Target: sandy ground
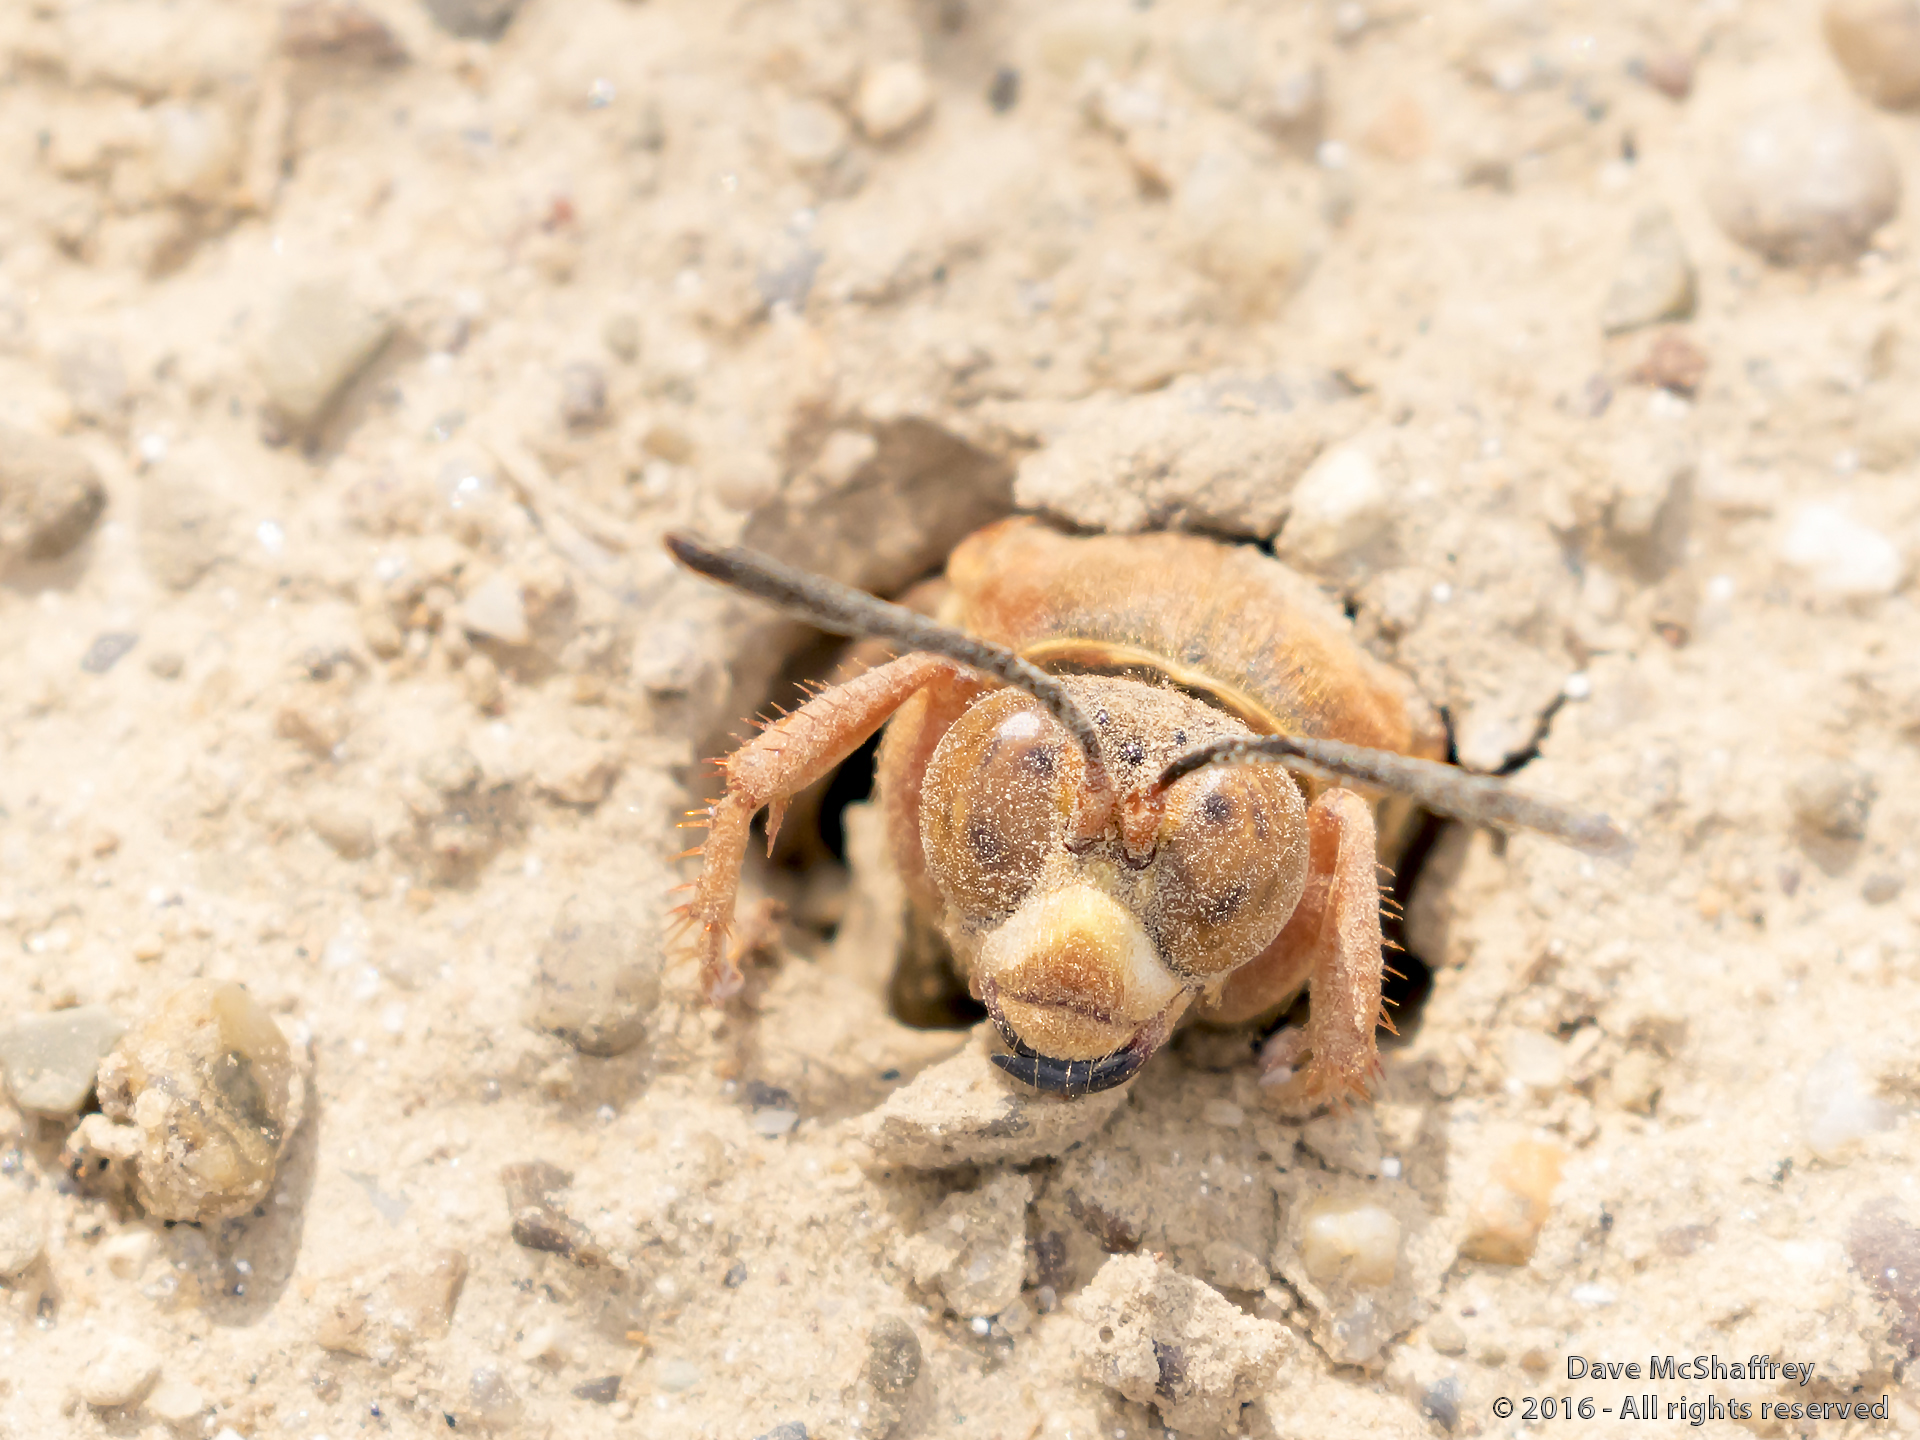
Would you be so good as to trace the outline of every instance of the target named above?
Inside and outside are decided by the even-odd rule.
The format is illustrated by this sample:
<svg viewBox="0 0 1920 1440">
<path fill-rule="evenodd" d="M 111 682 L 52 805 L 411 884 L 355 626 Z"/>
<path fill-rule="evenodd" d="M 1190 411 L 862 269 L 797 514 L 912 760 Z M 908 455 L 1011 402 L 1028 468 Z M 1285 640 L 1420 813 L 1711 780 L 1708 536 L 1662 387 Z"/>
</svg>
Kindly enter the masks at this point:
<svg viewBox="0 0 1920 1440">
<path fill-rule="evenodd" d="M 1920 643 L 1920 298 L 1910 210 L 1920 175 L 1920 26 L 1802 3 L 923 3 L 379 0 L 287 7 L 237 0 L 13 0 L 0 8 L 0 985 L 0 1025 L 77 1006 L 117 1033 L 195 979 L 240 981 L 279 1029 L 249 1031 L 307 1094 L 281 1155 L 257 1144 L 183 1212 L 87 1159 L 128 1126 L 0 1103 L 0 1437 L 367 1435 L 1072 1437 L 1617 1433 L 1625 1399 L 1657 1393 L 1658 1434 L 1919 1434 L 1920 1264 Z M 749 872 L 750 986 L 725 1010 L 704 1009 L 661 937 L 682 831 L 728 732 L 828 662 L 802 631 L 672 570 L 657 534 L 684 525 L 889 593 L 935 571 L 955 540 L 1016 507 L 1110 530 L 1181 526 L 1270 545 L 1345 602 L 1360 638 L 1446 708 L 1460 760 L 1617 817 L 1639 840 L 1626 864 L 1456 829 L 1441 834 L 1409 894 L 1408 945 L 1433 974 L 1372 1108 L 1295 1124 L 1265 1108 L 1246 1037 L 1183 1035 L 1126 1091 L 1065 1110 L 1024 1101 L 957 1031 L 906 1027 L 886 1007 L 899 915 L 870 810 L 846 811 L 850 872 L 817 844 Z M 1568 1364 L 1699 1355 L 1793 1365 L 1784 1376 L 1570 1379 Z M 1881 1403 L 1868 1419 L 1761 1418 L 1762 1402 Z M 1607 1413 L 1523 1424 L 1541 1396 Z M 171 1083 L 189 1110 L 211 1093 L 191 1062 Z M 1666 1406 L 1751 1404 L 1745 1420 Z"/>
</svg>

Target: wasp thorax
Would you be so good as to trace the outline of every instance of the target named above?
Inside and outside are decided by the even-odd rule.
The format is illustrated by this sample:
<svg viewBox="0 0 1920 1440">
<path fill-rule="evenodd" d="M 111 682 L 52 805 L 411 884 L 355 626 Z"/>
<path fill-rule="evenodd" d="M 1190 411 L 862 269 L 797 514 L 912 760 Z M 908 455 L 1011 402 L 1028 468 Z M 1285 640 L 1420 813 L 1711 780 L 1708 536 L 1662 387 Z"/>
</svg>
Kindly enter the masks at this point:
<svg viewBox="0 0 1920 1440">
<path fill-rule="evenodd" d="M 1207 977 L 1224 974 L 1256 956 L 1272 942 L 1294 910 L 1304 887 L 1308 865 L 1303 799 L 1294 781 L 1278 768 L 1204 769 L 1182 778 L 1167 792 L 1155 855 L 1152 898 L 1146 910 L 1150 930 L 1169 964 L 1186 976 Z"/>
<path fill-rule="evenodd" d="M 972 707 L 946 731 L 927 767 L 921 810 L 922 839 L 929 870 L 947 903 L 969 922 L 990 921 L 1011 914 L 1036 883 L 1069 818 L 1085 765 L 1072 741 L 1048 713 L 1022 691 L 998 691 Z"/>
</svg>

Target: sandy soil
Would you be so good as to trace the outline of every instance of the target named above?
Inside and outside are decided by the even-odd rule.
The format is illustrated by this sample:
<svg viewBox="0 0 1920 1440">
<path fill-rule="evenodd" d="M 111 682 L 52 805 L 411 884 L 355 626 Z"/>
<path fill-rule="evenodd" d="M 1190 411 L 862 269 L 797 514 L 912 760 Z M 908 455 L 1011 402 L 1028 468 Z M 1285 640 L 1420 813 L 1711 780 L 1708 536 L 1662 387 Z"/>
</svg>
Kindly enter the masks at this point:
<svg viewBox="0 0 1920 1440">
<path fill-rule="evenodd" d="M 0 567 L 0 1026 L 64 1008 L 140 1026 L 189 980 L 239 980 L 280 1026 L 307 1099 L 259 1204 L 168 1221 L 89 1163 L 115 1124 L 0 1104 L 0 1437 L 350 1435 L 1080 1437 L 1518 1434 L 1531 1396 L 1609 1408 L 1561 1429 L 1614 1434 L 1625 1397 L 1737 1400 L 1753 1417 L 1693 1421 L 1700 1435 L 1920 1434 L 1920 1031 L 1920 615 L 1920 344 L 1911 193 L 1920 180 L 1920 121 L 1894 108 L 1920 69 L 1920 27 L 1807 3 L 902 3 L 489 0 L 15 0 L 0 8 Z M 749 872 L 747 993 L 707 1010 L 661 938 L 687 808 L 728 732 L 830 662 L 806 633 L 673 570 L 657 534 L 686 525 L 889 594 L 930 573 L 969 530 L 1017 507 L 1108 530 L 1182 526 L 1269 545 L 1344 601 L 1360 638 L 1446 708 L 1460 760 L 1619 818 L 1639 845 L 1617 865 L 1527 838 L 1443 831 L 1408 894 L 1407 944 L 1433 975 L 1370 1109 L 1295 1124 L 1265 1107 L 1246 1037 L 1186 1035 L 1107 1102 L 1036 1106 L 996 1079 L 965 1032 L 901 1025 L 886 1003 L 901 917 L 870 810 L 845 812 L 851 871 L 815 842 Z M 1701 1354 L 1795 1365 L 1768 1378 L 1569 1379 L 1568 1363 Z M 1885 1418 L 1762 1419 L 1761 1402 L 1877 1403 Z"/>
</svg>

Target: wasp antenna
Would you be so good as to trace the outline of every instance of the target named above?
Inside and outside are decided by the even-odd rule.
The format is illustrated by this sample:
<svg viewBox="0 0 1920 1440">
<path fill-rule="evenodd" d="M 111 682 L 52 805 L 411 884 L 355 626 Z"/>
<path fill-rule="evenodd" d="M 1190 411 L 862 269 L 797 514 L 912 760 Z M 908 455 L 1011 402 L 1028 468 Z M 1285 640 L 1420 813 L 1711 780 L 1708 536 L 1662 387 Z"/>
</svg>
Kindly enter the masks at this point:
<svg viewBox="0 0 1920 1440">
<path fill-rule="evenodd" d="M 1589 853 L 1625 861 L 1634 849 L 1631 839 L 1606 816 L 1589 813 L 1512 787 L 1499 777 L 1476 774 L 1442 763 L 1317 737 L 1276 735 L 1227 739 L 1200 746 L 1171 762 L 1151 787 L 1156 795 L 1188 774 L 1212 764 L 1279 764 L 1328 779 L 1406 796 L 1431 812 L 1474 824 L 1532 830 Z"/>
<path fill-rule="evenodd" d="M 1006 647 L 987 642 L 915 612 L 828 579 L 800 571 L 764 554 L 742 547 L 715 547 L 686 533 L 670 532 L 662 538 L 667 551 L 681 564 L 699 574 L 742 591 L 833 634 L 873 636 L 912 650 L 939 655 L 1021 690 L 1037 699 L 1075 740 L 1085 759 L 1084 800 L 1074 818 L 1075 841 L 1093 840 L 1105 827 L 1115 802 L 1114 785 L 1101 755 L 1097 730 L 1060 681 Z"/>
</svg>

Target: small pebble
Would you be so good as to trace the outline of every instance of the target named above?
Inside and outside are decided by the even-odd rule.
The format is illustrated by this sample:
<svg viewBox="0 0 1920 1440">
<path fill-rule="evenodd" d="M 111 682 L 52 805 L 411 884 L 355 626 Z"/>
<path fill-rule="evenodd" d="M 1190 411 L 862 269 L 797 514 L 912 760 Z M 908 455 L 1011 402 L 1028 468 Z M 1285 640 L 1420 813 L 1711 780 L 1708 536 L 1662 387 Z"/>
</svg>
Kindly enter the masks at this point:
<svg viewBox="0 0 1920 1440">
<path fill-rule="evenodd" d="M 1650 1052 L 1635 1049 L 1629 1051 L 1612 1066 L 1609 1078 L 1609 1092 L 1613 1102 L 1621 1108 L 1634 1113 L 1649 1114 L 1653 1112 L 1663 1085 L 1661 1060 Z"/>
<path fill-rule="evenodd" d="M 1326 111 L 1326 86 L 1323 72 L 1318 66 L 1293 72 L 1272 85 L 1257 102 L 1254 118 L 1262 128 L 1303 157 L 1312 157 L 1324 138 Z"/>
<path fill-rule="evenodd" d="M 1181 33 L 1175 47 L 1175 56 L 1183 80 L 1221 107 L 1236 105 L 1253 82 L 1253 59 L 1257 51 L 1253 38 L 1241 24 L 1219 19 L 1198 22 Z"/>
<path fill-rule="evenodd" d="M 607 316 L 602 325 L 601 338 L 608 351 L 621 361 L 631 363 L 639 354 L 641 338 L 638 317 L 631 312 L 619 311 Z"/>
<path fill-rule="evenodd" d="M 1492 1163 L 1486 1183 L 1472 1205 L 1460 1253 L 1467 1258 L 1509 1265 L 1523 1265 L 1530 1259 L 1540 1230 L 1548 1217 L 1565 1156 L 1558 1146 L 1533 1142 L 1515 1142 L 1500 1153 Z"/>
<path fill-rule="evenodd" d="M 995 112 L 1003 114 L 1012 109 L 1019 101 L 1021 89 L 1021 72 L 1013 66 L 1003 65 L 997 67 L 987 93 L 988 103 Z"/>
<path fill-rule="evenodd" d="M 1691 92 L 1694 78 L 1695 64 L 1693 57 L 1685 52 L 1671 48 L 1659 50 L 1646 57 L 1639 67 L 1639 73 L 1649 86 L 1676 102 L 1685 100 Z"/>
<path fill-rule="evenodd" d="M 594 1378 L 576 1385 L 569 1392 L 576 1398 L 597 1404 L 611 1404 L 618 1400 L 622 1377 L 616 1374 Z"/>
<path fill-rule="evenodd" d="M 0 1180 L 0 1281 L 11 1280 L 32 1266 L 43 1254 L 47 1236 L 46 1218 L 40 1197 L 9 1181 Z"/>
<path fill-rule="evenodd" d="M 0 423 L 0 569 L 21 561 L 55 561 L 75 549 L 94 527 L 107 503 L 106 489 L 84 451 L 69 442 L 45 438 Z"/>
<path fill-rule="evenodd" d="M 1863 117 L 1850 108 L 1803 100 L 1782 100 L 1769 103 L 1741 117 L 1713 152 L 1703 185 L 1708 208 L 1727 235 L 1779 265 L 1812 265 L 1848 261 L 1858 256 L 1898 208 L 1900 185 L 1896 164 L 1884 140 Z"/>
<path fill-rule="evenodd" d="M 165 1375 L 147 1398 L 142 1411 L 169 1426 L 184 1427 L 203 1417 L 212 1407 L 213 1402 L 204 1390 L 188 1381 Z"/>
<path fill-rule="evenodd" d="M 504 695 L 501 673 L 497 664 L 490 656 L 477 652 L 469 655 L 463 663 L 461 671 L 462 683 L 469 703 L 480 712 L 490 714 L 499 710 Z"/>
<path fill-rule="evenodd" d="M 1872 772 L 1854 762 L 1836 761 L 1822 762 L 1794 777 L 1788 788 L 1788 800 L 1797 823 L 1817 834 L 1840 840 L 1856 841 L 1864 838 L 1877 790 Z"/>
<path fill-rule="evenodd" d="M 1329 1197 L 1314 1202 L 1302 1216 L 1299 1252 L 1309 1275 L 1317 1284 L 1376 1287 L 1392 1284 L 1397 1268 L 1402 1225 L 1386 1207 L 1362 1199 Z"/>
<path fill-rule="evenodd" d="M 1363 450 L 1354 446 L 1339 446 L 1319 456 L 1300 478 L 1292 492 L 1290 512 L 1276 544 L 1276 552 L 1284 559 L 1310 569 L 1322 570 L 1350 559 L 1384 535 L 1392 521 L 1391 497 L 1376 462 Z"/>
<path fill-rule="evenodd" d="M 462 626 L 470 634 L 512 645 L 526 645 L 531 637 L 523 588 L 519 581 L 504 571 L 496 571 L 479 582 L 462 600 L 459 613 Z"/>
<path fill-rule="evenodd" d="M 1227 1129 L 1237 1129 L 1245 1122 L 1245 1111 L 1238 1105 L 1228 1101 L 1215 1099 L 1208 1101 L 1202 1109 L 1202 1119 L 1208 1124 Z"/>
<path fill-rule="evenodd" d="M 579 361 L 564 366 L 560 378 L 560 415 L 566 426 L 575 429 L 587 429 L 603 423 L 607 417 L 607 381 L 605 371 L 598 365 L 589 361 Z"/>
<path fill-rule="evenodd" d="M 1709 357 L 1680 330 L 1666 330 L 1658 334 L 1645 355 L 1628 376 L 1634 382 L 1690 398 L 1696 393 L 1709 367 Z"/>
<path fill-rule="evenodd" d="M 126 1407 L 138 1403 L 157 1382 L 161 1369 L 160 1357 L 151 1345 L 129 1337 L 115 1337 L 86 1367 L 81 1380 L 81 1397 L 90 1406 L 96 1408 Z"/>
<path fill-rule="evenodd" d="M 309 812 L 309 824 L 317 836 L 343 858 L 351 860 L 362 859 L 374 852 L 377 842 L 372 816 L 360 802 L 346 796 L 325 796 L 315 802 Z"/>
<path fill-rule="evenodd" d="M 1420 1397 L 1420 1407 L 1423 1413 L 1430 1417 L 1445 1431 L 1451 1433 L 1456 1429 L 1460 1416 L 1461 1384 L 1457 1376 L 1449 1375 L 1426 1387 Z"/>
<path fill-rule="evenodd" d="M 755 1438 L 755 1440 L 809 1440 L 808 1431 L 803 1422 L 790 1421 L 781 1424 Z"/>
<path fill-rule="evenodd" d="M 1884 532 L 1852 518 L 1842 506 L 1811 501 L 1798 507 L 1790 517 L 1779 544 L 1780 557 L 1824 596 L 1841 600 L 1872 600 L 1898 591 L 1907 573 L 1906 561 L 1896 543 Z"/>
<path fill-rule="evenodd" d="M 1800 1093 L 1800 1115 L 1803 1138 L 1817 1157 L 1834 1164 L 1844 1160 L 1861 1139 L 1892 1127 L 1896 1118 L 1890 1106 L 1874 1094 L 1860 1063 L 1845 1046 L 1835 1046 L 1808 1073 Z"/>
<path fill-rule="evenodd" d="M 360 301 L 343 280 L 307 279 L 288 286 L 275 301 L 257 351 L 257 371 L 271 409 L 294 433 L 305 433 L 317 423 L 351 380 L 381 351 L 394 331 L 393 319 Z"/>
<path fill-rule="evenodd" d="M 1862 897 L 1869 905 L 1884 905 L 1898 898 L 1904 887 L 1904 877 L 1895 872 L 1876 872 L 1868 875 L 1863 881 L 1861 888 Z"/>
<path fill-rule="evenodd" d="M 106 632 L 96 637 L 82 658 L 80 667 L 84 672 L 92 674 L 105 674 L 138 643 L 139 635 L 128 632 Z"/>
<path fill-rule="evenodd" d="M 919 1340 L 909 1323 L 896 1316 L 881 1316 L 869 1333 L 867 1362 L 862 1376 L 866 1393 L 868 1430 L 884 1439 L 906 1416 L 911 1391 L 921 1371 L 923 1356 Z"/>
<path fill-rule="evenodd" d="M 78 417 L 92 424 L 116 427 L 125 421 L 129 397 L 128 378 L 119 351 L 111 342 L 99 337 L 84 337 L 59 352 L 58 361 L 59 379 Z"/>
<path fill-rule="evenodd" d="M 1662 205 L 1642 210 L 1633 223 L 1626 250 L 1606 298 L 1601 315 L 1603 331 L 1613 335 L 1668 320 L 1690 318 L 1696 305 L 1696 274 L 1671 213 Z"/>
<path fill-rule="evenodd" d="M 606 1256 L 588 1229 L 566 1213 L 560 1198 L 572 1183 L 571 1173 L 542 1160 L 504 1165 L 501 1174 L 510 1216 L 510 1234 L 515 1243 L 527 1249 L 562 1255 L 583 1265 L 598 1265 Z"/>
<path fill-rule="evenodd" d="M 147 664 L 149 671 L 158 678 L 171 680 L 179 677 L 184 670 L 185 658 L 175 649 L 162 649 L 149 656 Z"/>
<path fill-rule="evenodd" d="M 35 1114 L 56 1117 L 77 1113 L 94 1087 L 98 1066 L 124 1032 L 127 1026 L 104 1006 L 84 1006 L 49 1013 L 21 1015 L 0 1031 L 0 1073 L 5 1075 L 8 1092 L 17 1108 Z"/>
<path fill-rule="evenodd" d="M 930 82 L 924 69 L 913 61 L 899 60 L 880 64 L 871 68 L 862 76 L 856 97 L 855 110 L 861 130 L 869 139 L 882 144 L 897 140 L 922 121 L 931 111 L 934 98 Z"/>
<path fill-rule="evenodd" d="M 161 195 L 174 200 L 200 205 L 218 204 L 231 188 L 240 155 L 240 137 L 222 108 L 163 101 L 149 112 L 154 126 L 153 180 Z"/>
<path fill-rule="evenodd" d="M 699 1365 L 688 1359 L 675 1357 L 661 1360 L 655 1370 L 655 1383 L 661 1389 L 669 1393 L 678 1393 L 692 1388 L 700 1382 L 702 1375 Z"/>
<path fill-rule="evenodd" d="M 802 99 L 781 104 L 774 117 L 774 142 L 792 164 L 807 170 L 824 170 L 844 155 L 850 140 L 849 127 L 839 111 L 821 101 Z"/>
<path fill-rule="evenodd" d="M 563 904 L 541 949 L 527 1018 L 535 1027 L 561 1036 L 584 1053 L 605 1056 L 624 1053 L 641 1043 L 659 1000 L 662 969 L 661 947 L 626 912 L 611 903 L 588 895 L 575 895 Z"/>
<path fill-rule="evenodd" d="M 1920 105 L 1920 0 L 1828 0 L 1823 17 L 1826 38 L 1833 54 L 1857 92 L 1874 103 L 1894 110 Z"/>
<path fill-rule="evenodd" d="M 468 1401 L 471 1415 L 483 1426 L 494 1428 L 510 1428 L 517 1425 L 523 1415 L 524 1407 L 520 1397 L 504 1372 L 495 1365 L 482 1365 L 472 1370 L 468 1388 Z"/>
<path fill-rule="evenodd" d="M 521 4 L 521 0 L 425 0 L 426 9 L 441 28 L 458 37 L 495 41 L 505 30 Z"/>
<path fill-rule="evenodd" d="M 1565 1079 L 1565 1054 L 1563 1046 L 1547 1036 L 1531 1030 L 1516 1030 L 1508 1036 L 1506 1044 L 1506 1069 L 1509 1077 L 1524 1086 L 1538 1091 L 1549 1092 L 1559 1088 Z"/>
</svg>

